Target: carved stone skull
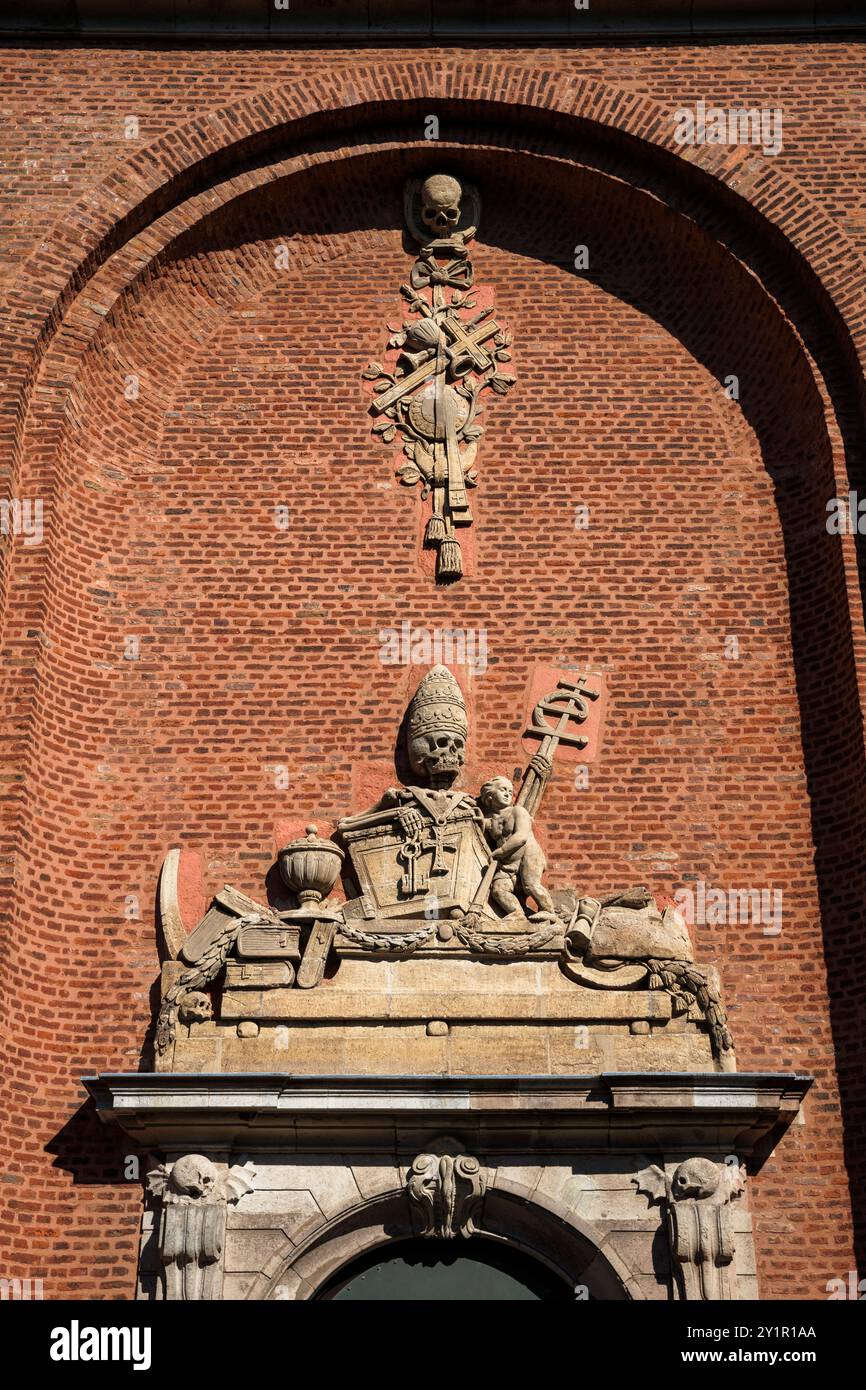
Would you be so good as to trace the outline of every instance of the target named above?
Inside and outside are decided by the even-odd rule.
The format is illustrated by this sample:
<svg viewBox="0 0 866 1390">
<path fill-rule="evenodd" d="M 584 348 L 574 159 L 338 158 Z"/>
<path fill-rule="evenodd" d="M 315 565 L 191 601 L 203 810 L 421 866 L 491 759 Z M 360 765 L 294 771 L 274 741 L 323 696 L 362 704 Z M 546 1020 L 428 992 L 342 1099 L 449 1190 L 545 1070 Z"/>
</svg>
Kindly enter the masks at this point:
<svg viewBox="0 0 866 1390">
<path fill-rule="evenodd" d="M 675 1199 L 692 1198 L 702 1200 L 712 1196 L 718 1188 L 722 1171 L 719 1166 L 706 1158 L 696 1157 L 680 1163 L 673 1176 L 672 1183 L 672 1194 Z"/>
<path fill-rule="evenodd" d="M 171 1186 L 177 1194 L 199 1200 L 210 1200 L 217 1194 L 218 1170 L 211 1160 L 205 1156 L 197 1154 L 187 1154 L 174 1163 L 170 1177 Z"/>
<path fill-rule="evenodd" d="M 459 181 L 449 175 L 432 175 L 425 180 L 421 187 L 422 219 L 427 228 L 438 237 L 446 237 L 455 231 L 460 215 L 460 203 L 462 195 L 462 189 Z"/>
<path fill-rule="evenodd" d="M 463 735 L 450 731 L 436 734 L 425 734 L 416 736 L 409 741 L 408 750 L 410 764 L 414 772 L 432 788 L 441 789 L 450 787 L 465 762 L 466 739 Z"/>
<path fill-rule="evenodd" d="M 185 992 L 178 1001 L 178 1016 L 181 1022 L 186 1023 L 208 1021 L 213 1018 L 213 1004 L 209 996 L 202 991 L 192 990 Z"/>
</svg>

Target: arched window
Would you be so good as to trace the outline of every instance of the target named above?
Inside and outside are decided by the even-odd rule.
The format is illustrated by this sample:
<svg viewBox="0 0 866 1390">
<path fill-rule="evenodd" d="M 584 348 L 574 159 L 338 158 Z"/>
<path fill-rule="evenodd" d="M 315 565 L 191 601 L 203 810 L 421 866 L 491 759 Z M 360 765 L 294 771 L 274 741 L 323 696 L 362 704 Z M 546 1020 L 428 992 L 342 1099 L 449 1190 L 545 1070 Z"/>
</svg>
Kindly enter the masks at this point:
<svg viewBox="0 0 866 1390">
<path fill-rule="evenodd" d="M 399 1242 L 398 1246 L 382 1247 L 347 1265 L 332 1278 L 317 1297 L 328 1300 L 395 1301 L 574 1301 L 575 1293 L 568 1283 L 534 1258 L 510 1248 L 479 1239 L 471 1242 L 416 1239 Z"/>
</svg>

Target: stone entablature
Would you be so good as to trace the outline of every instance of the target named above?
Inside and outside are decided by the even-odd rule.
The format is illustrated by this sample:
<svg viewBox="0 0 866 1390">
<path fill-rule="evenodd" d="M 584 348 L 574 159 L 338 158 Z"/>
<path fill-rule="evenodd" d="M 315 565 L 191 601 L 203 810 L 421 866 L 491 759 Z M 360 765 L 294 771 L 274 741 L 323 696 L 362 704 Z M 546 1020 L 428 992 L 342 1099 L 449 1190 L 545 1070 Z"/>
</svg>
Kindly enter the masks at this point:
<svg viewBox="0 0 866 1390">
<path fill-rule="evenodd" d="M 563 974 L 553 951 L 517 961 L 473 958 L 464 950 L 431 951 L 408 958 L 370 959 L 368 954 L 338 952 L 340 967 L 321 989 L 301 990 L 276 983 L 272 977 L 243 979 L 240 964 L 231 968 L 220 996 L 220 1017 L 178 1023 L 173 1047 L 159 1065 L 175 1071 L 262 1072 L 286 1064 L 293 1072 L 453 1074 L 528 1072 L 568 1075 L 606 1070 L 715 1071 L 711 1045 L 697 1005 L 676 1016 L 667 991 L 642 989 L 594 989 L 574 983 Z"/>
<path fill-rule="evenodd" d="M 156 1198 L 143 1215 L 140 1298 L 306 1299 L 317 1295 L 329 1278 L 357 1255 L 412 1237 L 513 1240 L 546 1262 L 584 1298 L 713 1299 L 757 1296 L 745 1176 L 794 1119 L 811 1079 L 762 1075 L 608 1075 L 572 1078 L 508 1077 L 464 1078 L 138 1075 L 100 1075 L 86 1080 L 101 1119 L 165 1155 Z M 158 1200 L 165 1189 L 190 1193 L 189 1183 L 172 1181 L 178 1166 L 211 1177 L 184 1200 L 219 1206 L 220 1238 L 205 1250 L 197 1226 L 185 1228 L 190 1259 L 207 1269 L 207 1285 L 195 1280 L 184 1290 L 176 1274 L 178 1240 L 165 1252 L 166 1215 Z"/>
</svg>

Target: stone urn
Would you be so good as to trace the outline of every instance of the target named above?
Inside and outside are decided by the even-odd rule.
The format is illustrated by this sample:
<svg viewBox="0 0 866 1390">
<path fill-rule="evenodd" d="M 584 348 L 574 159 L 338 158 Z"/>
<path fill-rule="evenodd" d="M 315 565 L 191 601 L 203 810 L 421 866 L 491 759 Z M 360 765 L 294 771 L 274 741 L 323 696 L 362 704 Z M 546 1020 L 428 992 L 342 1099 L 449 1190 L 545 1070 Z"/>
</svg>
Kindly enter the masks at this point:
<svg viewBox="0 0 866 1390">
<path fill-rule="evenodd" d="M 300 907 L 296 913 L 305 917 L 329 917 L 334 915 L 324 910 L 317 910 L 323 898 L 327 897 L 335 886 L 344 857 L 344 851 L 331 841 L 319 838 L 316 825 L 312 824 L 306 827 L 306 837 L 292 842 L 281 851 L 279 857 L 279 869 L 284 882 L 299 899 Z M 292 914 L 280 914 L 284 917 Z"/>
</svg>

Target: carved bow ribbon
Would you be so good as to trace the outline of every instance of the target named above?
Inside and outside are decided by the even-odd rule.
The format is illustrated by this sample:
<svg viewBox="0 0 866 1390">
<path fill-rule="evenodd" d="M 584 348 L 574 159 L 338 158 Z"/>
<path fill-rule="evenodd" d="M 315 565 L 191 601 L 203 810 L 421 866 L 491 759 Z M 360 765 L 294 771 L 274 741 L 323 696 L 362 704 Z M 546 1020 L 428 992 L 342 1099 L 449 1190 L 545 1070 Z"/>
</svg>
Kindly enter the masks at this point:
<svg viewBox="0 0 866 1390">
<path fill-rule="evenodd" d="M 474 274 L 472 264 L 464 254 L 440 265 L 431 257 L 420 256 L 414 263 L 410 277 L 412 288 L 421 289 L 430 286 L 446 286 L 461 290 L 469 289 L 473 282 Z"/>
</svg>

